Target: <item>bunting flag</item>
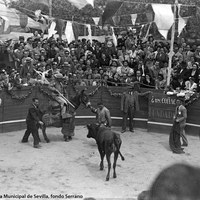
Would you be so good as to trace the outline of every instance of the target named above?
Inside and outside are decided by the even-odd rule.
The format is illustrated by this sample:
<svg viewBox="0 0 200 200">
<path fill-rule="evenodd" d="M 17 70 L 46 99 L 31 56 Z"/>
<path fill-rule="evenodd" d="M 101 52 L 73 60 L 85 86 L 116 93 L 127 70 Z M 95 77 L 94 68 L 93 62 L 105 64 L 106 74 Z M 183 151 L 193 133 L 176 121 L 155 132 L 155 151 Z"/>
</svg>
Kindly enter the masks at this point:
<svg viewBox="0 0 200 200">
<path fill-rule="evenodd" d="M 115 46 L 116 48 L 118 44 L 117 42 L 117 39 L 115 34 L 114 29 L 115 28 L 111 27 L 112 32 L 112 36 L 113 42 Z"/>
<path fill-rule="evenodd" d="M 62 37 L 62 36 L 64 25 L 64 20 L 60 19 L 56 19 L 56 29 L 58 34 L 61 39 Z"/>
<path fill-rule="evenodd" d="M 40 4 L 38 3 L 43 4 L 49 7 L 50 5 L 50 0 L 30 0 L 33 2 L 38 4 Z"/>
<path fill-rule="evenodd" d="M 151 22 L 148 27 L 146 34 L 144 38 L 147 39 L 147 38 L 149 34 L 150 29 L 152 24 L 152 22 Z"/>
<path fill-rule="evenodd" d="M 155 18 L 154 20 L 157 26 L 159 31 L 163 36 L 166 40 L 167 39 L 167 35 L 169 30 L 173 24 L 174 22 L 174 13 L 173 15 L 171 4 L 152 4 L 152 8 L 153 8 L 155 14 Z"/>
<path fill-rule="evenodd" d="M 88 4 L 92 5 L 93 8 L 94 6 L 94 0 L 68 0 L 71 4 L 75 6 L 79 9 L 81 9 L 87 5 Z"/>
<path fill-rule="evenodd" d="M 112 17 L 113 22 L 115 26 L 119 25 L 121 17 L 120 19 L 120 16 L 116 15 Z"/>
<path fill-rule="evenodd" d="M 131 15 L 131 20 L 133 25 L 135 25 L 137 17 L 137 14 L 131 14 L 130 17 Z"/>
<path fill-rule="evenodd" d="M 139 35 L 141 36 L 142 35 L 142 31 L 145 26 L 146 25 L 142 25 L 140 31 Z"/>
<path fill-rule="evenodd" d="M 178 14 L 179 18 L 178 23 L 178 35 L 180 35 L 184 27 L 186 26 L 188 18 L 183 18 L 180 16 L 180 12 L 181 4 L 178 4 Z"/>
<path fill-rule="evenodd" d="M 86 26 L 88 30 L 88 41 L 89 39 L 92 45 L 92 34 L 91 25 L 90 24 L 86 24 Z"/>
<path fill-rule="evenodd" d="M 3 20 L 3 32 L 6 32 L 8 29 L 10 25 L 10 22 L 8 18 L 4 16 L 1 16 L 0 18 L 4 19 Z"/>
<path fill-rule="evenodd" d="M 73 32 L 72 22 L 71 21 L 67 21 L 66 27 L 65 30 L 65 35 L 68 42 L 68 44 L 75 40 L 74 31 Z"/>
<path fill-rule="evenodd" d="M 99 24 L 100 18 L 101 17 L 92 17 L 93 20 L 96 26 Z"/>
<path fill-rule="evenodd" d="M 149 23 L 153 22 L 153 12 L 146 12 L 146 16 Z"/>
<path fill-rule="evenodd" d="M 74 34 L 75 40 L 78 40 L 80 27 L 79 28 L 79 24 L 75 22 L 73 22 L 72 25 L 73 32 Z"/>
<path fill-rule="evenodd" d="M 109 1 L 106 6 L 106 7 L 102 16 L 102 26 L 104 26 L 105 22 L 114 15 L 115 15 L 115 14 L 119 9 L 123 3 L 124 2 L 116 1 Z"/>
<path fill-rule="evenodd" d="M 56 34 L 58 32 L 55 30 L 56 26 L 56 22 L 52 21 L 52 22 L 49 29 L 48 30 L 48 38 L 49 38 Z"/>
</svg>

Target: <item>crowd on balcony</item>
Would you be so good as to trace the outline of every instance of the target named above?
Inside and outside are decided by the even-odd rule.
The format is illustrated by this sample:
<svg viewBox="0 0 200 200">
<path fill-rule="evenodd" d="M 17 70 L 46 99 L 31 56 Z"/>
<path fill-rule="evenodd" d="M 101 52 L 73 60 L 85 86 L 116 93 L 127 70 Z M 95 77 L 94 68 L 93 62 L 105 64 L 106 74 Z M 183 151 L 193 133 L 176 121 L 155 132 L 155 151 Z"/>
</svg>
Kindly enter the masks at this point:
<svg viewBox="0 0 200 200">
<path fill-rule="evenodd" d="M 169 52 L 170 47 L 169 43 L 162 41 L 156 41 L 151 34 L 146 39 L 136 35 L 131 31 L 124 32 L 118 36 L 118 45 L 115 46 L 112 39 L 108 37 L 103 43 L 96 40 L 91 41 L 83 39 L 69 43 L 65 40 L 57 39 L 53 37 L 49 38 L 45 38 L 43 34 L 40 34 L 36 31 L 33 36 L 26 39 L 21 35 L 18 42 L 8 45 L 7 50 L 10 65 L 5 68 L 1 68 L 0 75 L 0 88 L 8 87 L 6 88 L 20 87 L 38 84 L 47 84 L 52 85 L 56 78 L 64 84 L 72 83 L 77 86 L 96 86 L 100 85 L 117 86 L 125 86 L 130 85 L 136 81 L 140 83 L 141 87 L 160 89 L 166 89 L 168 72 Z M 187 44 L 183 38 L 180 43 L 174 43 L 174 52 L 172 60 L 172 66 L 170 84 L 170 90 L 173 91 L 179 90 L 200 91 L 200 70 L 199 66 L 200 60 L 200 46 Z"/>
</svg>

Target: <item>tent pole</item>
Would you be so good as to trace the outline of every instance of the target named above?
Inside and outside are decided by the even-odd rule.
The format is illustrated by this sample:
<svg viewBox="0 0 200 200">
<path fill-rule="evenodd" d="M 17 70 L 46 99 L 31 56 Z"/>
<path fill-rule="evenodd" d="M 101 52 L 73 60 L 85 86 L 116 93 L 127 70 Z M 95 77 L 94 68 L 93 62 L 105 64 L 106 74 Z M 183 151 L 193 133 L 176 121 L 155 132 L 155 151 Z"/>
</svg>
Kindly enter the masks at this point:
<svg viewBox="0 0 200 200">
<path fill-rule="evenodd" d="M 173 47 L 174 49 L 174 45 L 175 31 L 175 24 L 177 12 L 178 0 L 175 0 L 174 9 L 174 22 L 172 26 L 171 37 L 170 49 L 169 56 L 168 68 L 167 81 L 167 86 L 166 84 L 167 88 L 170 84 L 171 74 L 172 62 L 172 58 L 174 54 Z"/>
</svg>

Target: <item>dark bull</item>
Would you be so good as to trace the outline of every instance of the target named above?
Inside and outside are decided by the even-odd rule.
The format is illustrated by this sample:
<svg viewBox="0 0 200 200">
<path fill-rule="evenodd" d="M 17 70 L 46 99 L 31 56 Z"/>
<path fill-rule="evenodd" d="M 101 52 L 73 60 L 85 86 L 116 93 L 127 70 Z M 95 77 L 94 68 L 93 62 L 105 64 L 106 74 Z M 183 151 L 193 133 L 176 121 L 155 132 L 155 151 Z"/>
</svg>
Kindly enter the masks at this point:
<svg viewBox="0 0 200 200">
<path fill-rule="evenodd" d="M 101 159 L 100 166 L 100 170 L 103 170 L 104 166 L 103 162 L 105 154 L 106 156 L 106 157 L 108 165 L 108 172 L 106 177 L 106 181 L 108 181 L 110 177 L 111 162 L 110 159 L 111 154 L 114 153 L 113 173 L 113 178 L 116 178 L 116 165 L 118 157 L 118 153 L 120 155 L 122 160 L 125 160 L 120 151 L 120 149 L 122 142 L 119 134 L 112 131 L 108 128 L 104 127 L 100 127 L 99 125 L 93 124 L 89 124 L 91 125 L 87 125 L 88 130 L 88 134 L 87 137 L 90 138 L 94 138 L 96 141 L 100 155 Z"/>
</svg>

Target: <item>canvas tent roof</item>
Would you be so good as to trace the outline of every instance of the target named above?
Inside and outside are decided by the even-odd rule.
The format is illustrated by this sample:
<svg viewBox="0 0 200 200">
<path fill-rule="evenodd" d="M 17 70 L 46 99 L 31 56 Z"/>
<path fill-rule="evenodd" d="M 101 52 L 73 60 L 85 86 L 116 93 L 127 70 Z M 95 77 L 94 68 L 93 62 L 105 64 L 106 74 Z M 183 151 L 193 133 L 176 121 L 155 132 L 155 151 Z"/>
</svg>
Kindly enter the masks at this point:
<svg viewBox="0 0 200 200">
<path fill-rule="evenodd" d="M 0 17 L 2 16 L 8 18 L 10 26 L 20 26 L 20 15 L 19 17 L 20 12 L 13 8 L 8 8 L 5 4 L 3 0 L 0 0 Z M 33 28 L 37 28 L 40 29 L 40 27 L 39 23 L 35 21 L 29 17 L 28 18 L 28 22 L 27 27 Z"/>
</svg>

